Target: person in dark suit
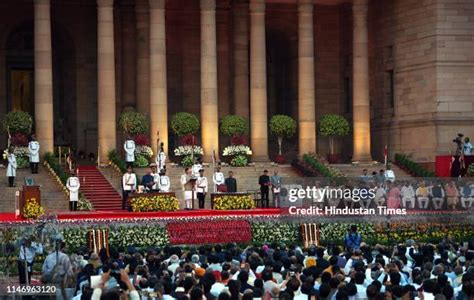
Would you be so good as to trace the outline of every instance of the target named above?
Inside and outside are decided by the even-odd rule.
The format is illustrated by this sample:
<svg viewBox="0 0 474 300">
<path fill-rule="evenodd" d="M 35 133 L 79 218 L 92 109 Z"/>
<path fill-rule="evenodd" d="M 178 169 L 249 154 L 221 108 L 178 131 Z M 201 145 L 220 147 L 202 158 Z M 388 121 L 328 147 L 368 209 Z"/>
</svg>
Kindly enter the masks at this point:
<svg viewBox="0 0 474 300">
<path fill-rule="evenodd" d="M 225 184 L 227 188 L 227 192 L 230 193 L 236 193 L 237 191 L 237 182 L 235 178 L 233 176 L 233 171 L 229 171 L 228 175 L 229 177 L 225 179 Z"/>
<path fill-rule="evenodd" d="M 269 186 L 271 185 L 270 181 L 270 177 L 268 175 L 268 170 L 264 170 L 263 175 L 262 174 L 259 178 L 259 182 L 261 194 L 262 206 L 268 208 L 269 206 Z"/>
</svg>

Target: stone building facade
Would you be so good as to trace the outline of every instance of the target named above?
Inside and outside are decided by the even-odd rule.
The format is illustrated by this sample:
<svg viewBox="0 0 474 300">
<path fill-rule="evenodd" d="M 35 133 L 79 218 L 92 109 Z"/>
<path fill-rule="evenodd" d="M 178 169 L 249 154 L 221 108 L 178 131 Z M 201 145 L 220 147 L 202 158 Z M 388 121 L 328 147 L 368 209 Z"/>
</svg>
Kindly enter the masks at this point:
<svg viewBox="0 0 474 300">
<path fill-rule="evenodd" d="M 207 152 L 229 142 L 216 131 L 219 118 L 229 114 L 239 114 L 249 119 L 251 126 L 249 141 L 258 159 L 266 159 L 275 154 L 276 139 L 268 134 L 267 125 L 270 116 L 279 113 L 289 114 L 299 122 L 299 134 L 286 143 L 285 150 L 290 156 L 315 151 L 323 155 L 328 152 L 328 140 L 317 133 L 317 123 L 322 114 L 338 113 L 348 118 L 353 126 L 352 134 L 338 142 L 338 148 L 346 160 L 382 159 L 384 145 L 388 146 L 391 154 L 402 151 L 420 162 L 433 162 L 436 155 L 449 153 L 453 146 L 451 141 L 458 131 L 474 137 L 474 2 L 465 0 L 174 0 L 5 0 L 0 2 L 0 76 L 0 119 L 10 109 L 23 109 L 35 116 L 35 129 L 45 150 L 55 145 L 71 145 L 79 151 L 97 153 L 121 146 L 123 138 L 116 128 L 116 120 L 123 111 L 135 109 L 151 117 L 151 141 L 155 140 L 158 129 L 170 148 L 177 142 L 171 133 L 165 134 L 170 117 L 177 112 L 186 111 L 200 116 L 202 127 L 200 138 Z M 2 133 L 0 147 L 5 148 L 6 136 Z"/>
</svg>

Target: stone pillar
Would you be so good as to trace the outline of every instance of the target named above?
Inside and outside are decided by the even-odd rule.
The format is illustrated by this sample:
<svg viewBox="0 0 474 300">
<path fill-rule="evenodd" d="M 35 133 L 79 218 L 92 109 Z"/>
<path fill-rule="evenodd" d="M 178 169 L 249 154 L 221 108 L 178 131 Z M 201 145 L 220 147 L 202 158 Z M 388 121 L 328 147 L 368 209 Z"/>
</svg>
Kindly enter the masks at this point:
<svg viewBox="0 0 474 300">
<path fill-rule="evenodd" d="M 315 90 L 314 57 L 314 43 L 313 20 L 313 0 L 299 0 L 298 5 L 298 109 L 299 131 L 299 156 L 301 157 L 306 153 L 316 153 L 316 134 L 315 111 Z"/>
<path fill-rule="evenodd" d="M 234 4 L 233 9 L 233 40 L 234 62 L 234 94 L 234 113 L 248 119 L 249 115 L 249 60 L 248 56 L 249 48 L 248 36 L 249 32 L 248 23 L 248 3 L 244 2 Z"/>
<path fill-rule="evenodd" d="M 51 20 L 50 11 L 50 0 L 34 0 L 34 81 L 35 113 L 35 132 L 38 139 L 41 144 L 41 155 L 47 152 L 53 152 L 54 148 L 53 93 L 52 64 Z"/>
<path fill-rule="evenodd" d="M 98 54 L 97 58 L 98 84 L 98 141 L 100 161 L 103 162 L 107 161 L 107 156 L 108 152 L 116 148 L 116 121 L 115 88 L 115 66 L 114 45 L 113 0 L 97 0 L 98 8 L 98 31 L 97 35 L 98 39 Z"/>
<path fill-rule="evenodd" d="M 265 31 L 265 0 L 250 0 L 250 22 L 251 26 L 250 31 L 250 118 L 251 140 L 251 147 L 253 151 L 252 159 L 255 161 L 268 161 L 268 133 L 267 100 L 266 71 L 266 54 Z"/>
<path fill-rule="evenodd" d="M 136 36 L 135 29 L 135 16 L 133 3 L 130 5 L 123 5 L 122 8 L 122 74 L 121 78 L 122 86 L 122 100 L 121 107 L 122 111 L 133 111 L 136 105 L 136 86 L 135 78 L 136 74 L 135 37 Z"/>
<path fill-rule="evenodd" d="M 150 62 L 149 58 L 150 52 L 149 35 L 150 37 L 149 26 L 149 4 L 147 0 L 136 0 L 135 12 L 136 20 L 136 54 L 137 58 L 136 67 L 136 105 L 137 111 L 148 116 L 150 113 L 149 109 L 150 107 L 150 87 L 149 78 Z"/>
<path fill-rule="evenodd" d="M 201 96 L 200 100 L 201 108 L 201 135 L 204 154 L 204 159 L 209 161 L 212 157 L 213 150 L 219 156 L 219 136 L 217 86 L 217 63 L 216 40 L 215 0 L 200 0 L 201 16 Z"/>
<path fill-rule="evenodd" d="M 165 0 L 149 0 L 150 10 L 150 120 L 151 124 L 150 131 L 153 150 L 157 152 L 157 133 L 159 132 L 160 142 L 164 142 L 164 150 L 168 155 L 168 120 L 167 97 L 167 76 L 166 53 L 166 41 L 165 18 Z"/>
<path fill-rule="evenodd" d="M 371 161 L 371 142 L 370 119 L 369 79 L 368 44 L 368 26 L 367 22 L 368 0 L 354 0 L 353 5 L 353 154 L 352 161 Z"/>
</svg>

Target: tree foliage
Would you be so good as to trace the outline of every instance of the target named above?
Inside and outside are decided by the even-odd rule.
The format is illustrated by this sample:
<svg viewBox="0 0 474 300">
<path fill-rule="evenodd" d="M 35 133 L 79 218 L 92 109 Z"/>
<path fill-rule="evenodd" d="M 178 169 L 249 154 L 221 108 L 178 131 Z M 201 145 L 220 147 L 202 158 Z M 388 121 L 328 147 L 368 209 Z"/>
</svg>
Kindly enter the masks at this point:
<svg viewBox="0 0 474 300">
<path fill-rule="evenodd" d="M 148 118 L 144 115 L 140 113 L 136 112 L 125 112 L 120 115 L 119 124 L 122 131 L 125 134 L 133 136 L 140 134 L 144 134 L 147 132 L 149 124 Z"/>
<path fill-rule="evenodd" d="M 5 131 L 9 131 L 12 135 L 16 133 L 20 133 L 26 135 L 30 135 L 32 130 L 33 120 L 30 114 L 26 112 L 22 111 L 10 111 L 5 117 L 3 123 L 3 127 Z"/>
<path fill-rule="evenodd" d="M 223 117 L 220 122 L 220 129 L 221 133 L 227 136 L 231 136 L 242 135 L 246 134 L 248 130 L 248 124 L 247 120 L 243 117 L 236 115 L 230 115 Z"/>
<path fill-rule="evenodd" d="M 297 124 L 295 120 L 289 116 L 285 115 L 275 115 L 271 118 L 270 123 L 270 130 L 273 135 L 280 137 L 284 137 L 288 138 L 293 136 L 296 132 Z"/>
<path fill-rule="evenodd" d="M 200 126 L 199 119 L 194 115 L 190 113 L 184 112 L 179 112 L 172 117 L 171 123 L 171 127 L 174 133 L 179 137 L 191 134 L 195 134 L 199 130 Z"/>
<path fill-rule="evenodd" d="M 340 137 L 348 135 L 350 130 L 349 122 L 342 116 L 334 114 L 328 114 L 321 117 L 320 121 L 320 125 L 319 127 L 321 135 L 328 137 L 334 137 L 338 136 Z"/>
</svg>

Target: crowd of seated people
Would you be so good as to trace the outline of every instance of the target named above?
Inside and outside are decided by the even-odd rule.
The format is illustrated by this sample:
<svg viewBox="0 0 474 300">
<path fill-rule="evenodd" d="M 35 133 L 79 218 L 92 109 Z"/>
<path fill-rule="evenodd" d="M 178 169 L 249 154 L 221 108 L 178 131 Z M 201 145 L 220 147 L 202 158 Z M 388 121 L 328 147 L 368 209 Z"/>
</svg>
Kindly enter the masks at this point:
<svg viewBox="0 0 474 300">
<path fill-rule="evenodd" d="M 419 243 L 408 239 L 406 243 L 387 246 L 366 244 L 362 241 L 352 248 L 333 245 L 303 249 L 297 246 L 277 243 L 260 246 L 250 246 L 243 249 L 234 244 L 184 248 L 178 247 L 151 248 L 142 250 L 131 247 L 127 249 L 109 249 L 110 257 L 105 250 L 98 254 L 88 254 L 86 249 L 71 255 L 64 254 L 65 247 L 59 254 L 59 263 L 52 269 L 45 267 L 44 272 L 54 273 L 44 278 L 60 278 L 55 280 L 58 286 L 58 299 L 219 299 L 321 299 L 325 300 L 368 299 L 474 299 L 474 242 L 456 243 L 447 238 L 438 244 Z M 47 257 L 45 264 L 52 263 Z"/>
</svg>

